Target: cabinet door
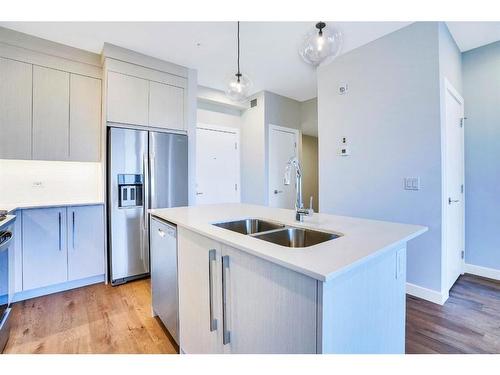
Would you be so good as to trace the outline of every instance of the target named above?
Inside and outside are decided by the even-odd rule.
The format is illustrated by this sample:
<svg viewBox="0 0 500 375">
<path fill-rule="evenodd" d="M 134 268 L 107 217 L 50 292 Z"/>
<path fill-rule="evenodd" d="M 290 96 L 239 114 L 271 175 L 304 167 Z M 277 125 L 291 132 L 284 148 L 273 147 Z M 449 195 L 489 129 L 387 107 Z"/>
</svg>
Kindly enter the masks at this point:
<svg viewBox="0 0 500 375">
<path fill-rule="evenodd" d="M 157 82 L 150 81 L 149 117 L 149 125 L 157 127 L 179 130 L 185 130 L 184 121 L 184 90 L 183 88 Z"/>
<path fill-rule="evenodd" d="M 68 218 L 67 222 L 68 232 L 68 280 L 76 280 L 104 274 L 104 221 L 103 206 L 99 205 L 97 206 L 88 206 L 68 207 Z"/>
<path fill-rule="evenodd" d="M 107 120 L 112 122 L 123 123 L 148 126 L 149 81 L 135 77 L 109 71 L 107 81 Z"/>
<path fill-rule="evenodd" d="M 70 120 L 69 124 L 70 128 L 69 137 L 69 159 L 73 161 L 100 161 L 101 117 L 101 80 L 74 74 L 70 74 Z"/>
<path fill-rule="evenodd" d="M 23 257 L 23 289 L 28 290 L 47 286 L 60 283 L 67 281 L 66 208 L 37 209 L 23 210 L 22 217 Z"/>
<path fill-rule="evenodd" d="M 317 321 L 317 284 L 316 280 L 256 257 L 230 247 L 223 245 L 222 249 L 224 281 L 222 286 L 225 305 L 223 327 L 230 342 L 223 346 L 225 353 L 316 353 Z"/>
<path fill-rule="evenodd" d="M 69 73 L 53 69 L 38 66 L 34 66 L 33 71 L 33 159 L 42 160 L 67 160 L 69 155 Z"/>
<path fill-rule="evenodd" d="M 7 159 L 31 159 L 32 138 L 32 134 L 31 130 L 32 126 L 31 120 L 32 112 L 32 65 L 8 59 L 0 58 L 0 158 Z"/>
<path fill-rule="evenodd" d="M 215 241 L 178 227 L 178 260 L 180 341 L 180 347 L 182 352 L 190 354 L 196 353 L 201 354 L 221 353 L 222 349 L 221 341 L 220 294 L 220 245 Z"/>
</svg>

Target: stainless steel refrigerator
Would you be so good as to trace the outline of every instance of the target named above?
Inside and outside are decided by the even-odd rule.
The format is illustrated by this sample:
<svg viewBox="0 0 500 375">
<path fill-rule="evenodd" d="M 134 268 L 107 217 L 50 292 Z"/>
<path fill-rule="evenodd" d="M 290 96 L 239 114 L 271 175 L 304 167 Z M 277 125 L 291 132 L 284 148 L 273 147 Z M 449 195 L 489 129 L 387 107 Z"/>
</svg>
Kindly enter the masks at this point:
<svg viewBox="0 0 500 375">
<path fill-rule="evenodd" d="M 109 273 L 112 286 L 149 275 L 150 270 L 149 231 L 149 218 L 148 209 L 153 208 L 166 208 L 188 205 L 188 141 L 185 135 L 112 127 L 108 127 L 108 225 Z"/>
</svg>

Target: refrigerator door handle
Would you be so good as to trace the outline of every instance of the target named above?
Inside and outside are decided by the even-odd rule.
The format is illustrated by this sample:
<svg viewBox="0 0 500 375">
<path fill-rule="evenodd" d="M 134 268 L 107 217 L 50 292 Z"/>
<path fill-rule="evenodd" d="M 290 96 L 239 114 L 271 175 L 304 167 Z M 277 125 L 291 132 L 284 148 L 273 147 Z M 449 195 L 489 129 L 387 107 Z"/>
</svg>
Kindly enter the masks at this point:
<svg viewBox="0 0 500 375">
<path fill-rule="evenodd" d="M 149 161 L 150 163 L 150 172 L 149 179 L 150 183 L 151 201 L 151 208 L 157 208 L 156 201 L 156 193 L 155 188 L 156 184 L 155 177 L 155 156 L 153 152 L 152 154 L 151 152 Z"/>
<path fill-rule="evenodd" d="M 144 193 L 143 208 L 143 227 L 144 231 L 147 231 L 148 225 L 147 227 L 147 223 L 149 204 L 149 198 L 150 200 L 149 193 L 150 186 L 149 179 L 149 171 L 148 158 L 147 154 L 143 154 L 143 162 L 144 184 L 144 190 L 143 195 Z"/>
</svg>

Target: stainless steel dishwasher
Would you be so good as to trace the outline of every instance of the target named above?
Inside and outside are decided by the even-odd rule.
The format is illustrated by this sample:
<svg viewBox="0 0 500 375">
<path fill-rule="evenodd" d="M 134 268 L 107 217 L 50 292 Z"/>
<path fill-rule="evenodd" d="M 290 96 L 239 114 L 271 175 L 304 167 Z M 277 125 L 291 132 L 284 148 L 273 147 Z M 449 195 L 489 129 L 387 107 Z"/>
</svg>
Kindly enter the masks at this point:
<svg viewBox="0 0 500 375">
<path fill-rule="evenodd" d="M 151 274 L 152 302 L 153 313 L 157 315 L 163 323 L 175 341 L 179 344 L 178 333 L 179 324 L 178 311 L 177 247 L 177 233 L 176 226 L 152 216 L 150 224 Z"/>
</svg>

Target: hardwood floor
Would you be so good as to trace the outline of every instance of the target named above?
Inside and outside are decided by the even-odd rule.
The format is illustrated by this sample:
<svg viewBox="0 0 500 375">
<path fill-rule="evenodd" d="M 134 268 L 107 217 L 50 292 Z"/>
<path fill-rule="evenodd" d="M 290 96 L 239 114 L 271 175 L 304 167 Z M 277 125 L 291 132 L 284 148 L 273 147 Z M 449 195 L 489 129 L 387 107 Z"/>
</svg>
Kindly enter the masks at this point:
<svg viewBox="0 0 500 375">
<path fill-rule="evenodd" d="M 151 316 L 150 305 L 150 280 L 140 280 L 116 287 L 100 284 L 25 301 L 13 305 L 11 337 L 5 349 L 6 353 L 176 353 L 178 349 L 159 321 Z M 407 297 L 406 353 L 500 353 L 500 282 L 469 275 L 460 276 L 450 293 L 450 298 L 443 307 L 411 296 Z"/>
<path fill-rule="evenodd" d="M 16 303 L 13 308 L 11 335 L 4 353 L 151 353 L 177 353 L 177 348 L 159 321 L 151 316 L 149 280 L 141 280 L 114 287 L 109 285 L 99 284 Z"/>
<path fill-rule="evenodd" d="M 466 274 L 460 277 L 451 290 L 449 300 L 442 306 L 409 296 L 407 298 L 406 352 L 413 353 L 500 353 L 500 282 Z"/>
</svg>

